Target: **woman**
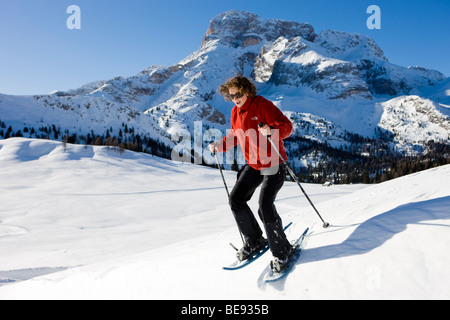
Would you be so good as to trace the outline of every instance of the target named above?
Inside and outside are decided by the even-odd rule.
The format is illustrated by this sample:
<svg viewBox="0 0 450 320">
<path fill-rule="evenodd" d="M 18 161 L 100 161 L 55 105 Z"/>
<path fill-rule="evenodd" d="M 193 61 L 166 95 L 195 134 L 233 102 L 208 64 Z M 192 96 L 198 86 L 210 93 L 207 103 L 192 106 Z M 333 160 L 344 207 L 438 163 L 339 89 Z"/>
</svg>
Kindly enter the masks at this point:
<svg viewBox="0 0 450 320">
<path fill-rule="evenodd" d="M 268 241 L 273 256 L 272 267 L 275 271 L 280 271 L 285 267 L 292 248 L 284 232 L 281 219 L 278 214 L 274 204 L 278 192 L 284 184 L 286 169 L 277 153 L 267 139 L 268 135 L 278 145 L 278 149 L 283 158 L 287 159 L 282 140 L 290 136 L 292 132 L 292 125 L 288 118 L 271 102 L 261 96 L 257 96 L 256 87 L 246 77 L 238 76 L 227 81 L 224 85 L 220 86 L 219 93 L 227 99 L 235 103 L 231 115 L 231 125 L 232 129 L 226 137 L 217 144 L 209 144 L 211 152 L 226 152 L 239 143 L 241 147 L 247 163 L 238 175 L 238 179 L 230 195 L 229 202 L 238 226 L 245 239 L 244 246 L 238 251 L 237 255 L 240 260 L 245 260 L 265 246 Z M 257 222 L 253 213 L 247 203 L 261 184 L 258 214 L 263 223 L 267 237 L 267 241 L 262 235 L 262 231 Z"/>
</svg>

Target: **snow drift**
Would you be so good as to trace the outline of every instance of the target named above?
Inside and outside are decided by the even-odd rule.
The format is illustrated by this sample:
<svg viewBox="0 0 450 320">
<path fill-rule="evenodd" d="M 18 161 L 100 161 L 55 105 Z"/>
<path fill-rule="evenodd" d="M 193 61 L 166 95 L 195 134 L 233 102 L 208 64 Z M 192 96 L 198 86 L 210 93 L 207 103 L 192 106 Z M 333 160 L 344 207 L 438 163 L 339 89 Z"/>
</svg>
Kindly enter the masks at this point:
<svg viewBox="0 0 450 320">
<path fill-rule="evenodd" d="M 0 209 L 0 299 L 446 299 L 450 297 L 449 251 L 450 245 L 450 209 L 450 165 L 432 169 L 375 185 L 324 186 L 305 184 L 305 190 L 332 227 L 324 229 L 295 183 L 287 182 L 279 194 L 276 205 L 284 222 L 294 222 L 287 235 L 294 239 L 306 226 L 311 228 L 306 247 L 293 272 L 284 280 L 275 284 L 264 284 L 260 276 L 270 260 L 270 253 L 240 271 L 226 271 L 221 268 L 233 260 L 234 252 L 227 243 L 231 241 L 238 245 L 240 240 L 231 216 L 220 176 L 217 170 L 159 159 L 148 155 L 100 147 L 73 145 L 41 140 L 15 138 L 0 141 L 0 190 L 2 202 Z M 226 172 L 226 180 L 232 186 L 235 179 L 235 173 Z M 252 207 L 256 208 L 256 200 L 252 200 Z"/>
</svg>

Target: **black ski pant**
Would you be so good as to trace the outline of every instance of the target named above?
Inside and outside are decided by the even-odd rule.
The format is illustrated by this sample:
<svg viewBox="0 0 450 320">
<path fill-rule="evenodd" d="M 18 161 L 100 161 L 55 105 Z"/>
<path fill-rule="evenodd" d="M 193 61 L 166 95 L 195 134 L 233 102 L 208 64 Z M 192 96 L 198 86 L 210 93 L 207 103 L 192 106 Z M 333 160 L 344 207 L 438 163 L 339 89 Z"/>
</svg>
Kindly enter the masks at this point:
<svg viewBox="0 0 450 320">
<path fill-rule="evenodd" d="M 277 212 L 274 202 L 279 191 L 284 184 L 286 173 L 286 169 L 285 165 L 280 165 L 277 173 L 272 175 L 261 175 L 261 171 L 254 169 L 247 164 L 240 172 L 236 183 L 230 195 L 230 205 L 239 228 L 244 237 L 246 242 L 251 243 L 259 239 L 262 235 L 262 231 L 252 211 L 247 203 L 252 197 L 256 189 L 261 185 L 258 214 L 263 223 L 272 254 L 276 257 L 282 257 L 289 253 L 291 245 L 287 239 L 283 229 L 281 219 Z"/>
</svg>

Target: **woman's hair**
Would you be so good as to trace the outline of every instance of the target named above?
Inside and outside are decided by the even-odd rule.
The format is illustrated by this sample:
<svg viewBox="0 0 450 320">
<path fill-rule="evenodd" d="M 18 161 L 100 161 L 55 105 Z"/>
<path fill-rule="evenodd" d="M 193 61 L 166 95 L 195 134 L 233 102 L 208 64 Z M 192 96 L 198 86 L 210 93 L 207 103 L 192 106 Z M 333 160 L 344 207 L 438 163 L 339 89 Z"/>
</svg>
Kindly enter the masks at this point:
<svg viewBox="0 0 450 320">
<path fill-rule="evenodd" d="M 240 93 L 245 94 L 246 94 L 251 98 L 255 97 L 257 93 L 257 90 L 254 84 L 247 78 L 243 76 L 237 76 L 235 77 L 230 79 L 224 84 L 219 87 L 219 94 L 223 96 L 224 96 L 225 100 L 231 100 L 229 97 L 229 89 L 233 87 L 236 87 L 239 91 Z"/>
</svg>

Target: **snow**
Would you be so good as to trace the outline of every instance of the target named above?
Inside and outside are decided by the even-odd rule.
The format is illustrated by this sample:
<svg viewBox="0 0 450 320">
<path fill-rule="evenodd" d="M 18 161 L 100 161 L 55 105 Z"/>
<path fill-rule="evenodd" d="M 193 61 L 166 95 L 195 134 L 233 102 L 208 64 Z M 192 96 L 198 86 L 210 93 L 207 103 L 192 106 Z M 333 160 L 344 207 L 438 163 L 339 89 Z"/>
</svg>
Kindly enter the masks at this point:
<svg viewBox="0 0 450 320">
<path fill-rule="evenodd" d="M 377 185 L 335 185 L 326 188 L 320 185 L 304 184 L 305 189 L 330 227 L 325 229 L 295 183 L 287 182 L 278 195 L 276 205 L 284 222 L 294 221 L 287 235 L 295 239 L 307 226 L 311 229 L 304 251 L 293 272 L 283 281 L 273 284 L 263 284 L 262 275 L 270 259 L 269 253 L 242 270 L 226 271 L 221 268 L 233 261 L 234 251 L 227 243 L 239 244 L 240 238 L 232 218 L 219 172 L 214 169 L 169 161 L 148 155 L 93 146 L 68 145 L 53 141 L 13 138 L 0 141 L 0 189 L 2 206 L 0 212 L 0 299 L 415 299 L 446 299 L 450 297 L 449 251 L 450 245 L 450 210 L 449 165 L 406 176 Z M 232 188 L 236 173 L 224 172 L 228 185 Z M 257 199 L 256 195 L 250 205 L 256 209 Z"/>
</svg>

